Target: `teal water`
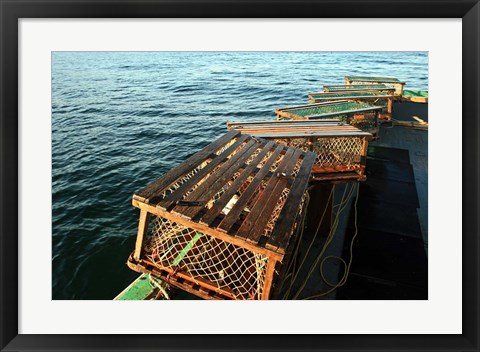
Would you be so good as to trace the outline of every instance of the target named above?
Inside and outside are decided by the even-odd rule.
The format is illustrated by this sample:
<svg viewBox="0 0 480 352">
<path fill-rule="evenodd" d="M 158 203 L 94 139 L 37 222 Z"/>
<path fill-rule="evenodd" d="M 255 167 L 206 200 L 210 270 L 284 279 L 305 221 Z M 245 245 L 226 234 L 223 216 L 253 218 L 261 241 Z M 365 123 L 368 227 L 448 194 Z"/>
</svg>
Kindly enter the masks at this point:
<svg viewBox="0 0 480 352">
<path fill-rule="evenodd" d="M 406 89 L 428 89 L 428 52 L 256 52 L 252 53 L 222 52 L 53 52 L 52 57 L 52 217 L 52 299 L 111 299 L 139 275 L 127 268 L 126 261 L 134 246 L 138 213 L 130 204 L 133 193 L 164 173 L 226 131 L 226 121 L 275 119 L 274 108 L 308 103 L 307 93 L 321 91 L 322 85 L 343 84 L 344 75 L 393 76 L 407 82 Z"/>
</svg>

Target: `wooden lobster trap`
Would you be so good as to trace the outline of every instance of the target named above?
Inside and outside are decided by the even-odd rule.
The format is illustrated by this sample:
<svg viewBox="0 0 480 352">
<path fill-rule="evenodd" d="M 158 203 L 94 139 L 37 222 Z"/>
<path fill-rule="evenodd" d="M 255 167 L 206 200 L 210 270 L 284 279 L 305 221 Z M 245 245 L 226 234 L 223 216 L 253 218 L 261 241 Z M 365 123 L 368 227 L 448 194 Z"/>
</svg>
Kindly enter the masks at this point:
<svg viewBox="0 0 480 352">
<path fill-rule="evenodd" d="M 371 133 L 374 138 L 378 138 L 379 129 L 378 120 L 380 112 L 383 108 L 380 106 L 371 106 L 367 104 L 343 100 L 338 100 L 313 104 L 276 109 L 277 120 L 291 119 L 294 120 L 313 120 L 337 119 L 346 124 L 349 124 L 363 131 Z"/>
<path fill-rule="evenodd" d="M 353 91 L 363 91 L 376 92 L 385 94 L 390 95 L 394 95 L 395 91 L 395 88 L 382 84 L 349 84 L 345 85 L 323 85 L 323 91 L 326 92 L 347 93 Z"/>
<path fill-rule="evenodd" d="M 383 108 L 379 116 L 382 120 L 390 120 L 393 108 L 393 94 L 389 94 L 377 91 L 372 91 L 366 90 L 364 91 L 331 92 L 312 93 L 308 94 L 309 99 L 309 103 L 316 103 L 341 100 L 344 100 L 367 104 L 371 106 L 380 106 Z"/>
<path fill-rule="evenodd" d="M 132 204 L 141 210 L 135 249 L 128 261 L 128 267 L 139 272 L 150 273 L 172 285 L 206 299 L 269 299 L 274 281 L 283 275 L 289 257 L 306 208 L 304 204 L 306 189 L 316 154 L 243 134 L 237 131 L 230 131 L 134 195 Z"/>
<path fill-rule="evenodd" d="M 304 120 L 288 121 L 253 122 L 228 122 L 227 127 L 231 130 L 237 130 L 241 133 L 272 140 L 278 143 L 308 151 L 313 151 L 316 155 L 315 163 L 312 169 L 312 180 L 317 181 L 348 180 L 365 181 L 365 173 L 366 155 L 369 141 L 372 137 L 371 133 L 364 132 L 352 126 L 343 124 L 337 120 Z"/>
<path fill-rule="evenodd" d="M 401 82 L 399 79 L 392 77 L 382 77 L 360 76 L 345 76 L 344 80 L 346 85 L 354 85 L 383 84 L 395 88 L 395 96 L 401 97 L 403 94 L 403 89 L 405 85 L 405 82 Z"/>
</svg>

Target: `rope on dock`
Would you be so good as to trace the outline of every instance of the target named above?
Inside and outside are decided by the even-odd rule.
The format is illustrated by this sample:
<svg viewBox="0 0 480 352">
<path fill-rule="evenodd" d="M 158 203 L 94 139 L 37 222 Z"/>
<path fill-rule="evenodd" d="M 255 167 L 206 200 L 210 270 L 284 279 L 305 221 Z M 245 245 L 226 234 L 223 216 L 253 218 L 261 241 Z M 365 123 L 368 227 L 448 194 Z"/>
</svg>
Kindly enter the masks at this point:
<svg viewBox="0 0 480 352">
<path fill-rule="evenodd" d="M 320 228 L 325 216 L 326 211 L 325 209 L 313 237 L 300 265 L 295 273 L 291 273 L 285 278 L 292 277 L 290 285 L 283 298 L 284 299 L 297 299 L 303 291 L 318 264 L 320 263 L 320 274 L 324 282 L 328 285 L 333 287 L 326 291 L 310 296 L 304 299 L 311 299 L 327 295 L 345 284 L 349 273 L 353 257 L 353 247 L 354 241 L 358 233 L 357 224 L 357 205 L 359 194 L 359 184 L 357 183 L 348 190 L 348 187 L 345 188 L 341 201 L 338 205 L 338 209 L 331 229 L 325 243 L 322 248 L 319 254 L 315 259 L 313 264 L 311 266 L 307 275 L 294 295 L 290 298 L 290 294 L 296 280 L 317 237 Z M 327 248 L 334 238 L 339 223 L 340 215 L 346 207 L 354 194 L 356 195 L 355 206 L 355 233 L 351 241 L 350 248 L 350 259 L 348 265 L 342 258 L 335 256 L 331 256 L 323 257 L 324 254 Z M 332 258 L 337 259 L 344 263 L 345 269 L 343 276 L 337 284 L 332 284 L 324 278 L 323 267 L 325 261 Z M 291 265 L 295 260 L 298 253 L 298 249 L 297 247 Z M 328 200 L 329 202 L 335 189 L 334 185 Z M 303 235 L 303 230 L 300 234 Z"/>
<path fill-rule="evenodd" d="M 148 274 L 149 280 L 152 285 L 159 289 L 160 293 L 161 292 L 165 299 L 169 300 L 171 299 L 168 294 L 166 290 L 162 285 L 162 283 L 157 281 L 151 274 Z"/>
</svg>

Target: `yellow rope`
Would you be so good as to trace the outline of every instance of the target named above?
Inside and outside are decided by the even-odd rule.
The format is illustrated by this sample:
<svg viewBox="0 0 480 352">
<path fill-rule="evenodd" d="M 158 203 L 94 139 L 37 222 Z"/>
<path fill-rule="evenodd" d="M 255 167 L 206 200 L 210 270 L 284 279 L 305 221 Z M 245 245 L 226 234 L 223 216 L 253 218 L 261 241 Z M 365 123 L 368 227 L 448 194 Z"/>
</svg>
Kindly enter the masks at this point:
<svg viewBox="0 0 480 352">
<path fill-rule="evenodd" d="M 356 196 L 354 207 L 354 211 L 355 215 L 354 220 L 355 231 L 354 235 L 351 240 L 350 247 L 350 257 L 348 265 L 343 259 L 337 256 L 328 256 L 323 259 L 320 265 L 320 273 L 323 281 L 328 285 L 333 287 L 325 292 L 324 292 L 307 297 L 305 300 L 319 297 L 324 296 L 332 292 L 346 283 L 350 270 L 351 265 L 353 260 L 353 247 L 355 239 L 358 234 L 357 220 L 358 216 L 357 210 L 357 206 L 359 195 L 359 185 L 357 185 Z M 343 263 L 345 268 L 344 274 L 337 284 L 332 284 L 325 278 L 323 270 L 323 266 L 325 261 L 330 258 L 337 259 Z"/>
<path fill-rule="evenodd" d="M 302 283 L 300 287 L 292 298 L 293 299 L 297 299 L 305 287 L 313 272 L 319 263 L 327 248 L 332 241 L 336 233 L 337 228 L 339 223 L 340 215 L 349 203 L 350 200 L 354 193 L 355 185 L 353 185 L 350 189 L 347 196 L 348 185 L 345 189 L 335 218 L 328 236 L 324 245 L 321 251 L 315 260 L 309 271 L 306 278 Z M 357 196 L 358 194 L 358 186 L 357 188 Z M 289 295 L 285 295 L 285 299 Z M 317 233 L 319 228 L 317 227 Z"/>
<path fill-rule="evenodd" d="M 288 296 L 299 273 L 304 264 L 307 257 L 314 243 L 317 236 L 322 223 L 323 223 L 324 218 L 328 207 L 325 207 L 324 211 L 315 232 L 313 237 L 306 252 L 303 257 L 303 259 L 295 274 L 292 273 L 288 275 L 290 276 L 291 274 L 292 278 L 289 288 L 285 294 L 284 298 Z M 334 193 L 335 185 L 334 185 L 330 193 L 327 203 L 328 205 L 328 203 L 332 197 L 333 193 Z M 297 247 L 295 255 L 295 260 L 298 253 L 298 250 L 300 246 L 300 241 Z M 292 265 L 293 259 L 287 271 L 288 272 L 289 272 Z M 303 234 L 303 228 L 302 230 L 302 236 Z"/>
</svg>

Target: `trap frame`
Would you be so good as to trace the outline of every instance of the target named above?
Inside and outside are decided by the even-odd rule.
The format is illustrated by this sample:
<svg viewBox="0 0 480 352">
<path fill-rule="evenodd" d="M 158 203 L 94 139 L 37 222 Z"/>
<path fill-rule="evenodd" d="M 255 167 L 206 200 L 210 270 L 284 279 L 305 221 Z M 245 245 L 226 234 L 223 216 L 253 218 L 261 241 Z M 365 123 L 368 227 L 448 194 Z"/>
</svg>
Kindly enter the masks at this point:
<svg viewBox="0 0 480 352">
<path fill-rule="evenodd" d="M 343 100 L 339 100 L 299 106 L 280 108 L 275 110 L 278 120 L 290 119 L 295 120 L 314 120 L 337 119 L 346 124 L 349 124 L 365 132 L 371 133 L 374 139 L 378 138 L 379 129 L 378 120 L 380 112 L 383 108 L 380 106 L 371 106 L 367 104 L 354 102 Z"/>
<path fill-rule="evenodd" d="M 395 88 L 382 84 L 349 84 L 345 85 L 323 85 L 323 92 L 332 92 L 343 93 L 343 92 L 347 93 L 353 91 L 362 91 L 377 92 L 389 95 L 394 95 L 395 91 Z"/>
<path fill-rule="evenodd" d="M 346 84 L 354 85 L 359 84 L 363 85 L 372 84 L 382 84 L 396 88 L 395 89 L 395 96 L 401 97 L 403 94 L 403 90 L 406 83 L 402 82 L 398 79 L 393 77 L 383 77 L 361 76 L 345 76 L 344 80 Z"/>
<path fill-rule="evenodd" d="M 312 170 L 312 181 L 328 181 L 349 180 L 362 181 L 366 180 L 365 171 L 366 157 L 369 141 L 373 137 L 370 133 L 362 131 L 352 126 L 343 124 L 337 120 L 285 120 L 283 121 L 241 122 L 228 122 L 226 127 L 230 130 L 237 130 L 242 133 L 275 141 L 275 142 L 313 152 L 317 155 Z"/>
<path fill-rule="evenodd" d="M 237 131 L 230 131 L 158 179 L 134 194 L 132 204 L 141 210 L 135 248 L 127 263 L 130 268 L 139 272 L 150 273 L 175 286 L 205 299 L 269 299 L 273 284 L 288 259 L 305 209 L 304 202 L 306 189 L 315 157 L 314 153 L 284 146 L 270 141 L 241 134 Z M 149 234 L 149 224 L 153 225 Z"/>
<path fill-rule="evenodd" d="M 363 90 L 351 90 L 353 91 L 339 92 L 329 92 L 309 93 L 308 95 L 310 104 L 331 101 L 344 100 L 367 104 L 371 106 L 382 106 L 383 108 L 379 117 L 385 120 L 390 120 L 393 108 L 393 94 L 384 93 L 379 91 Z"/>
</svg>

